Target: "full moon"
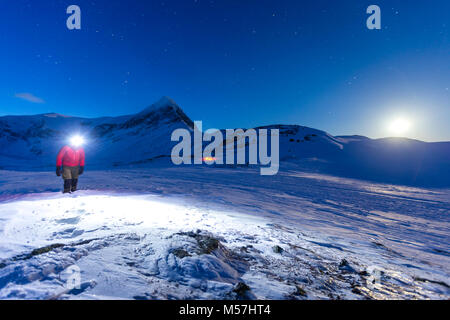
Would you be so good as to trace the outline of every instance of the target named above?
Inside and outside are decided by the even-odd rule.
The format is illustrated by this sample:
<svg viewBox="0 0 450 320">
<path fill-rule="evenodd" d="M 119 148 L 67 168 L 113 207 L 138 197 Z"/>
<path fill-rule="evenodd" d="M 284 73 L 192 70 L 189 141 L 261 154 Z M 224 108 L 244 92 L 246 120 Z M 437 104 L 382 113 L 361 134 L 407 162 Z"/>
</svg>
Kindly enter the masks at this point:
<svg viewBox="0 0 450 320">
<path fill-rule="evenodd" d="M 399 118 L 395 119 L 390 123 L 389 128 L 390 133 L 397 135 L 401 135 L 404 134 L 410 129 L 411 125 L 410 121 L 404 118 Z"/>
</svg>

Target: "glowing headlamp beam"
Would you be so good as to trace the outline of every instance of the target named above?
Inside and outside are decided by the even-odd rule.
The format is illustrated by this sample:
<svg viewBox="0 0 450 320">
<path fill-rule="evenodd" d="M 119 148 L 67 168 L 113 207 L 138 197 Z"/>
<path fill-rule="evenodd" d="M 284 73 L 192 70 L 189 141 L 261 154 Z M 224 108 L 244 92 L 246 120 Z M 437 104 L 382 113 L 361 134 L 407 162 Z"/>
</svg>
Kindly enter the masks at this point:
<svg viewBox="0 0 450 320">
<path fill-rule="evenodd" d="M 73 146 L 77 147 L 83 145 L 85 142 L 84 138 L 82 136 L 76 135 L 70 138 L 70 144 Z"/>
</svg>

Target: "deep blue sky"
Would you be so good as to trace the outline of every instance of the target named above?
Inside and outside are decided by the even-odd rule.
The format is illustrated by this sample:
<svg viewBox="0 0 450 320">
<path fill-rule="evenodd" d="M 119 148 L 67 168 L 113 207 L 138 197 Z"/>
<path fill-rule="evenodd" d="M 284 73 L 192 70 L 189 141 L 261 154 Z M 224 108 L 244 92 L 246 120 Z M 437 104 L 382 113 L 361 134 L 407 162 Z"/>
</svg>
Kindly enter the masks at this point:
<svg viewBox="0 0 450 320">
<path fill-rule="evenodd" d="M 246 127 L 276 123 L 299 124 L 318 128 L 335 135 L 358 134 L 374 137 L 390 136 L 386 127 L 396 116 L 405 118 L 413 124 L 407 136 L 429 141 L 450 140 L 450 44 L 449 39 L 450 1 L 379 1 L 330 1 L 234 0 L 212 1 L 201 0 L 157 1 L 130 0 L 86 1 L 81 0 L 59 1 L 1 0 L 0 5 L 0 115 L 54 112 L 72 115 L 92 117 L 136 113 L 164 95 L 172 97 L 193 120 L 203 120 L 204 128 L 215 127 L 225 128 Z M 66 8 L 72 4 L 80 5 L 82 13 L 82 30 L 70 32 L 66 27 Z M 382 13 L 382 30 L 367 30 L 365 9 L 371 4 L 380 5 Z"/>
</svg>

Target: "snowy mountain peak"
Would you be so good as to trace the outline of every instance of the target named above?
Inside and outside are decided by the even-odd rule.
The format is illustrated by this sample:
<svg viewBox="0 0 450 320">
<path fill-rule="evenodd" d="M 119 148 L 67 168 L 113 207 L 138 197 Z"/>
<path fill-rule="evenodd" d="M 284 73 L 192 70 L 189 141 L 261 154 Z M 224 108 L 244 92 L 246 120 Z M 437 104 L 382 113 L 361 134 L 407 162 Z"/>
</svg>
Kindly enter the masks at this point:
<svg viewBox="0 0 450 320">
<path fill-rule="evenodd" d="M 146 114 L 152 112 L 169 107 L 175 109 L 181 109 L 174 100 L 167 96 L 163 96 L 162 98 L 148 107 L 138 113 L 141 114 Z"/>
<path fill-rule="evenodd" d="M 165 121 L 174 122 L 179 121 L 183 122 L 186 126 L 192 129 L 194 128 L 193 122 L 183 111 L 177 104 L 174 100 L 167 96 L 163 96 L 160 100 L 148 107 L 143 110 L 128 120 L 126 126 L 133 126 L 144 122 L 148 123 L 152 123 L 160 121 Z"/>
</svg>

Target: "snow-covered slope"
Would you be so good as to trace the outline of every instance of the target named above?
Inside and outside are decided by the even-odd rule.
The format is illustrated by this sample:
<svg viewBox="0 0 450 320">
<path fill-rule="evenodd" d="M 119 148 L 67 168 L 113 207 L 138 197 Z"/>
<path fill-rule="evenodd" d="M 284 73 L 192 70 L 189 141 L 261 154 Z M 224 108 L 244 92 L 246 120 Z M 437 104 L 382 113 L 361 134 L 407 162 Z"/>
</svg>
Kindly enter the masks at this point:
<svg viewBox="0 0 450 320">
<path fill-rule="evenodd" d="M 0 171 L 0 248 L 0 299 L 103 299 L 107 298 L 150 299 L 449 299 L 450 190 L 435 190 L 387 185 L 301 172 L 288 162 L 288 169 L 275 176 L 260 176 L 257 168 L 217 168 L 195 167 L 125 169 L 91 171 L 81 177 L 79 193 L 68 195 L 60 194 L 61 180 L 55 176 L 42 172 Z M 81 286 L 77 289 L 67 289 L 67 281 L 74 269 L 79 271 Z"/>
<path fill-rule="evenodd" d="M 193 129 L 192 121 L 172 99 L 165 97 L 159 101 L 137 114 L 118 117 L 108 117 L 93 119 L 78 118 L 53 113 L 33 116 L 12 116 L 0 117 L 0 169 L 29 170 L 43 170 L 53 169 L 57 151 L 73 133 L 82 133 L 90 141 L 86 146 L 87 161 L 89 168 L 107 168 L 125 166 L 153 166 L 161 163 L 161 158 L 166 165 L 170 165 L 169 156 L 174 143 L 170 141 L 171 132 L 178 128 Z M 362 136 L 335 137 L 323 131 L 296 125 L 273 125 L 255 129 L 280 129 L 280 151 L 281 169 L 284 163 L 294 163 L 304 170 L 312 172 L 321 172 L 340 176 L 400 184 L 436 187 L 450 187 L 450 142 L 429 143 L 403 138 L 370 139 Z"/>
<path fill-rule="evenodd" d="M 372 139 L 360 136 L 334 137 L 322 131 L 298 126 L 280 126 L 280 131 L 280 158 L 297 164 L 305 170 L 341 176 L 389 183 L 433 187 L 450 187 L 450 142 L 437 142 L 431 143 L 405 138 L 394 138 Z"/>
</svg>

